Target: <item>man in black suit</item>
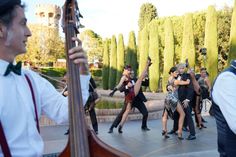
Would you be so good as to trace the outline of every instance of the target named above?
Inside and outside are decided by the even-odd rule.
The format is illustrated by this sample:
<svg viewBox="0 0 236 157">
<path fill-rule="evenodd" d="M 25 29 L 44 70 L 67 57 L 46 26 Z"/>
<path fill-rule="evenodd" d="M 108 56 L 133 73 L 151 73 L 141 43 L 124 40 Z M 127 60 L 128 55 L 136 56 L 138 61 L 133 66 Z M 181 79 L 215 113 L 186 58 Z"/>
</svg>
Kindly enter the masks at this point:
<svg viewBox="0 0 236 157">
<path fill-rule="evenodd" d="M 141 129 L 144 131 L 148 131 L 150 130 L 147 126 L 148 112 L 146 107 L 144 103 L 145 102 L 148 100 L 146 98 L 142 91 L 142 88 L 141 88 L 138 94 L 134 99 L 132 105 L 132 107 L 136 107 L 140 112 L 143 116 L 142 120 L 142 124 Z M 116 118 L 109 129 L 108 133 L 113 133 L 113 129 L 114 127 L 116 128 L 119 124 L 126 109 L 126 105 L 124 102 L 124 106 L 123 106 L 121 111 L 120 112 L 117 116 Z M 133 84 L 137 81 L 137 79 L 134 75 L 134 71 L 132 70 L 130 76 L 132 80 Z M 146 86 L 145 87 L 149 86 L 149 79 L 147 78 L 142 82 L 142 86 Z M 127 88 L 123 86 L 119 89 L 121 91 L 119 92 L 123 92 L 128 89 Z M 108 95 L 113 96 L 115 92 L 118 89 L 114 90 Z"/>
<path fill-rule="evenodd" d="M 93 78 L 91 76 L 89 84 L 89 97 L 84 107 L 86 113 L 89 113 L 93 129 L 96 134 L 98 134 L 98 125 L 95 109 L 96 100 L 97 102 L 99 98 L 94 98 L 92 94 L 90 93 L 96 92 L 96 88 L 97 88 L 96 84 Z M 68 95 L 68 88 L 67 86 L 63 89 L 62 94 L 63 96 L 67 97 Z M 66 72 L 64 75 L 63 81 L 66 82 L 68 81 L 68 75 Z M 69 133 L 69 128 L 64 134 L 64 135 L 68 135 Z"/>
<path fill-rule="evenodd" d="M 195 133 L 195 129 L 192 117 L 191 110 L 191 104 L 193 103 L 194 93 L 194 89 L 192 81 L 190 81 L 190 84 L 188 85 L 179 85 L 178 90 L 178 96 L 179 100 L 183 105 L 185 113 L 185 126 L 186 124 L 189 128 L 190 134 L 187 138 L 187 140 L 192 140 L 196 139 Z M 190 80 L 191 80 L 190 75 L 191 74 L 185 73 L 186 64 L 181 63 L 177 65 L 178 70 L 180 75 L 178 79 L 185 80 L 189 79 Z M 178 129 L 178 122 L 179 116 L 177 112 L 175 112 L 174 115 L 174 123 L 173 130 L 172 130 L 168 133 L 171 134 L 175 133 Z"/>
</svg>

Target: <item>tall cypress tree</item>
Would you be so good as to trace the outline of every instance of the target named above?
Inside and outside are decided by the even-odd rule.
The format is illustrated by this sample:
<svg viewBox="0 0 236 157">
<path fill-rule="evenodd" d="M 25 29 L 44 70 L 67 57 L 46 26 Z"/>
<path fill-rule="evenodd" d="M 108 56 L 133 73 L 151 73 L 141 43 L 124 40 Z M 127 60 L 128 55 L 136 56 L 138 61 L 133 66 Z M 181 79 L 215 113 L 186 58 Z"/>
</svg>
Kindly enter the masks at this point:
<svg viewBox="0 0 236 157">
<path fill-rule="evenodd" d="M 133 52 L 131 48 L 129 47 L 130 39 L 131 41 L 130 37 L 130 33 L 129 35 L 129 41 L 128 46 L 126 50 L 125 57 L 125 64 L 127 65 L 131 65 L 132 54 Z"/>
<path fill-rule="evenodd" d="M 137 62 L 139 66 L 140 54 L 141 40 L 142 36 L 141 38 L 142 34 L 142 31 L 138 31 L 138 37 L 137 50 Z M 137 72 L 138 74 L 138 69 Z"/>
<path fill-rule="evenodd" d="M 150 66 L 149 71 L 149 85 L 150 89 L 152 92 L 156 92 L 158 89 L 160 73 L 159 69 L 159 59 L 160 61 L 159 54 L 159 46 L 158 29 L 158 21 L 154 20 L 151 23 L 150 21 L 149 32 L 149 55 L 151 59 L 153 64 Z"/>
<path fill-rule="evenodd" d="M 131 31 L 129 34 L 129 39 L 127 49 L 127 60 L 126 64 L 131 65 L 131 66 L 134 71 L 136 75 L 137 73 L 137 51 L 136 40 L 134 31 Z"/>
<path fill-rule="evenodd" d="M 109 89 L 113 89 L 114 88 L 116 84 L 116 80 L 117 66 L 117 45 L 116 38 L 113 34 L 111 41 L 111 45 L 110 58 L 110 62 L 109 77 Z"/>
<path fill-rule="evenodd" d="M 103 89 L 107 90 L 108 89 L 109 73 L 109 42 L 107 38 L 104 42 L 104 46 L 103 57 L 103 62 L 102 77 L 102 81 Z"/>
<path fill-rule="evenodd" d="M 145 3 L 141 6 L 140 10 L 138 23 L 139 27 L 139 30 L 142 30 L 148 23 L 152 21 L 152 19 L 156 18 L 157 16 L 157 10 L 155 6 L 151 3 Z"/>
<path fill-rule="evenodd" d="M 190 67 L 194 67 L 195 65 L 195 51 L 194 42 L 193 29 L 192 14 L 186 14 L 185 16 L 184 23 L 183 38 L 182 45 L 182 49 L 181 62 L 185 62 L 186 59 L 188 59 Z"/>
<path fill-rule="evenodd" d="M 116 79 L 116 83 L 118 83 L 121 77 L 124 66 L 124 58 L 125 50 L 123 36 L 122 34 L 119 34 L 118 39 L 117 54 L 117 72 Z"/>
<path fill-rule="evenodd" d="M 139 63 L 139 75 L 141 74 L 145 67 L 147 62 L 148 55 L 149 39 L 148 29 L 147 26 L 145 26 L 142 31 L 141 36 L 140 46 L 140 50 L 139 54 L 140 52 Z"/>
<path fill-rule="evenodd" d="M 228 64 L 229 66 L 231 61 L 236 59 L 236 2 L 235 0 L 233 11 L 231 24 L 230 37 L 230 48 L 228 58 Z"/>
<path fill-rule="evenodd" d="M 174 64 L 174 49 L 175 51 L 174 44 L 174 36 L 172 23 L 171 19 L 167 18 L 165 22 L 165 40 L 164 57 L 164 67 L 163 71 L 162 88 L 164 92 L 166 92 L 166 88 L 167 82 L 169 75 L 169 73 L 168 73 L 170 69 Z"/>
<path fill-rule="evenodd" d="M 206 17 L 205 35 L 205 39 L 204 44 L 207 49 L 206 64 L 207 71 L 209 72 L 211 82 L 213 81 L 217 74 L 218 70 L 218 55 L 217 38 L 217 14 L 215 9 L 213 6 L 209 6 L 208 9 Z"/>
</svg>

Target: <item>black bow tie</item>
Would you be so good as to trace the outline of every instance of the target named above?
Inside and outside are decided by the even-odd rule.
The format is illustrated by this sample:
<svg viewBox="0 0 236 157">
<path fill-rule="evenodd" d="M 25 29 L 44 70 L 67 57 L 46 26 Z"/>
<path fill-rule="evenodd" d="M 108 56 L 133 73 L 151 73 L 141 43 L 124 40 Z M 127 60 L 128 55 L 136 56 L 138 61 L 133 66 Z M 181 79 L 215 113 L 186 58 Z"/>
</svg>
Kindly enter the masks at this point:
<svg viewBox="0 0 236 157">
<path fill-rule="evenodd" d="M 21 68 L 22 64 L 23 63 L 19 62 L 15 65 L 11 64 L 13 63 L 9 63 L 9 65 L 8 65 L 6 70 L 4 74 L 4 76 L 7 76 L 11 71 L 18 75 L 21 75 Z"/>
</svg>

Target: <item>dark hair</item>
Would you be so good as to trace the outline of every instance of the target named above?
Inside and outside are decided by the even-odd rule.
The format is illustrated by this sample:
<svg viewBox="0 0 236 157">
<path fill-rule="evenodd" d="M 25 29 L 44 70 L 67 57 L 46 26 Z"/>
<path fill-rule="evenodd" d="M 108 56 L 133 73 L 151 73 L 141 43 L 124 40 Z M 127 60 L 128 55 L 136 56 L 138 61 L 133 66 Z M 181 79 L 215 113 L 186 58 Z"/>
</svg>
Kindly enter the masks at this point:
<svg viewBox="0 0 236 157">
<path fill-rule="evenodd" d="M 169 70 L 169 74 L 173 73 L 173 72 L 177 71 L 177 67 L 173 67 Z"/>
<path fill-rule="evenodd" d="M 13 19 L 17 14 L 16 13 L 16 9 L 15 11 L 16 6 L 18 6 L 24 9 L 25 7 L 25 5 L 24 4 L 20 4 L 20 5 L 17 4 L 13 6 L 8 9 L 7 12 L 3 13 L 5 14 L 0 15 L 0 23 L 1 23 L 7 26 L 8 28 L 11 24 Z"/>
<path fill-rule="evenodd" d="M 128 69 L 132 69 L 130 65 L 127 65 L 123 68 L 127 70 Z"/>
<path fill-rule="evenodd" d="M 199 70 L 201 71 L 208 70 L 204 67 Z"/>
</svg>

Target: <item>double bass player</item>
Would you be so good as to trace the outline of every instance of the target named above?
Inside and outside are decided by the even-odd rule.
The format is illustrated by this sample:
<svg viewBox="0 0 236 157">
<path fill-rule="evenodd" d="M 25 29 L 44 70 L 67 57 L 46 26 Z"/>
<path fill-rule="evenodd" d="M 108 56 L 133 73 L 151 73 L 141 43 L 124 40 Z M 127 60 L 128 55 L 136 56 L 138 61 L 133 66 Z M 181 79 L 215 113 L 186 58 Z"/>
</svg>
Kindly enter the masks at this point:
<svg viewBox="0 0 236 157">
<path fill-rule="evenodd" d="M 38 121 L 40 118 L 42 113 L 46 114 L 49 118 L 55 120 L 57 123 L 68 122 L 68 103 L 67 99 L 57 92 L 55 88 L 45 79 L 41 77 L 36 73 L 30 70 L 21 69 L 21 64 L 14 65 L 15 58 L 19 55 L 26 53 L 26 45 L 28 38 L 32 35 L 27 25 L 27 19 L 25 16 L 25 7 L 21 2 L 21 0 L 1 0 L 0 3 L 0 77 L 0 103 L 1 145 L 0 156 L 37 157 L 42 156 L 44 146 L 43 141 L 39 133 Z M 68 51 L 70 59 L 75 64 L 81 64 L 81 79 L 83 99 L 85 103 L 88 96 L 88 90 L 90 75 L 82 75 L 87 73 L 87 57 L 81 46 L 81 42 L 78 42 L 78 46 L 72 48 Z M 73 38 L 72 41 L 80 41 L 76 38 Z M 4 136 L 5 138 L 5 142 L 2 140 Z"/>
</svg>

